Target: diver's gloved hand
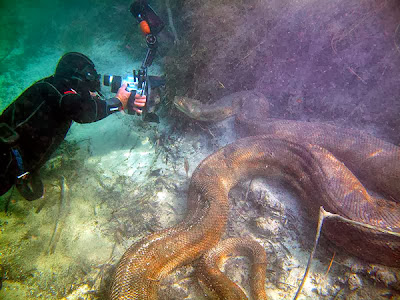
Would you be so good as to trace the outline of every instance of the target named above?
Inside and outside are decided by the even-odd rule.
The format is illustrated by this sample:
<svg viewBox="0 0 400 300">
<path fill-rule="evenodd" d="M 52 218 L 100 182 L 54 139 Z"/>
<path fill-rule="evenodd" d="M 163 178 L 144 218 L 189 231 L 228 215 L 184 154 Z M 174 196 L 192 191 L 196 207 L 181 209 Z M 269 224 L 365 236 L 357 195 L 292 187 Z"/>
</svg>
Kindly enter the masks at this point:
<svg viewBox="0 0 400 300">
<path fill-rule="evenodd" d="M 147 99 L 145 95 L 136 94 L 134 98 L 133 105 L 129 103 L 129 99 L 131 95 L 131 92 L 126 91 L 127 85 L 127 83 L 124 83 L 119 89 L 115 97 L 119 99 L 122 104 L 124 110 L 128 108 L 129 104 L 129 109 L 130 109 L 134 110 L 137 114 L 141 114 L 142 112 L 141 108 L 145 106 L 146 104 Z"/>
<path fill-rule="evenodd" d="M 119 89 L 115 97 L 119 99 L 121 102 L 124 110 L 125 109 L 126 109 L 128 105 L 128 100 L 131 94 L 131 92 L 129 92 L 126 90 L 127 86 L 127 83 L 124 83 Z"/>
<path fill-rule="evenodd" d="M 141 114 L 142 112 L 143 111 L 139 108 L 143 108 L 146 104 L 147 99 L 145 95 L 136 94 L 135 97 L 133 109 L 136 113 Z"/>
</svg>

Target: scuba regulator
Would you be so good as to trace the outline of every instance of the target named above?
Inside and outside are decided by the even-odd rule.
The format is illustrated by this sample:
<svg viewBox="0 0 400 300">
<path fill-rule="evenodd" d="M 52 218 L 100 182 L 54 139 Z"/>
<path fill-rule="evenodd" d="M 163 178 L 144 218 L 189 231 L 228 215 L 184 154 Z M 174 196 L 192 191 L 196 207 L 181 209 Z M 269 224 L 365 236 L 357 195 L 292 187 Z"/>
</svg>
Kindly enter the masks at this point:
<svg viewBox="0 0 400 300">
<path fill-rule="evenodd" d="M 131 92 L 131 95 L 128 101 L 128 114 L 136 114 L 133 109 L 135 97 L 135 94 L 146 95 L 146 104 L 142 111 L 142 117 L 144 121 L 159 123 L 159 118 L 154 112 L 156 104 L 155 97 L 151 90 L 165 85 L 165 79 L 160 76 L 149 76 L 147 70 L 154 60 L 158 48 L 157 34 L 163 29 L 165 25 L 155 12 L 149 5 L 146 0 L 139 0 L 132 3 L 130 7 L 131 14 L 135 17 L 139 24 L 141 31 L 145 36 L 147 47 L 147 52 L 141 66 L 141 70 L 133 70 L 132 75 L 127 77 L 104 75 L 103 82 L 104 86 L 111 86 L 111 92 L 116 93 L 123 83 L 127 83 L 127 91 Z"/>
</svg>

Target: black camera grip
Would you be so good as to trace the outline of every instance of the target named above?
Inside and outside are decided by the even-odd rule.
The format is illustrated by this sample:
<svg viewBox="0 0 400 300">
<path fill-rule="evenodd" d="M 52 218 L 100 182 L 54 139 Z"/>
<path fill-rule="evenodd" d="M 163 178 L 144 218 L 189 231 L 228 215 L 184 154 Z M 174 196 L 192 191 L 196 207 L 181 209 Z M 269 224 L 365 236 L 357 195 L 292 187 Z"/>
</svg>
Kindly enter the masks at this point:
<svg viewBox="0 0 400 300">
<path fill-rule="evenodd" d="M 127 106 L 128 110 L 128 114 L 132 115 L 136 114 L 139 115 L 141 114 L 136 113 L 135 109 L 134 111 L 135 103 L 134 105 L 135 100 L 135 96 L 137 93 L 137 91 L 136 90 L 132 90 L 129 98 L 128 99 L 128 104 Z M 144 107 L 141 109 L 143 110 L 146 108 Z"/>
<path fill-rule="evenodd" d="M 128 103 L 127 107 L 128 109 L 128 114 L 131 114 L 132 115 L 136 113 L 137 112 L 133 109 L 135 105 L 134 102 L 135 100 L 136 90 L 132 90 L 129 98 L 128 99 Z"/>
</svg>

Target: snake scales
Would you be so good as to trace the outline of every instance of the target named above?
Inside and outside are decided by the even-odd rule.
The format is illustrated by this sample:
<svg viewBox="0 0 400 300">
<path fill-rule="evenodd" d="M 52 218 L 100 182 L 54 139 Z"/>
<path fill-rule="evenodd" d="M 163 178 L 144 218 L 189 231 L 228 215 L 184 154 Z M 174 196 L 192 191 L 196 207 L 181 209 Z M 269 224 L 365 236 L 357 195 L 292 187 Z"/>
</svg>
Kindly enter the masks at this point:
<svg viewBox="0 0 400 300">
<path fill-rule="evenodd" d="M 372 225 L 387 231 L 379 231 L 351 224 L 334 219 L 327 219 L 323 230 L 326 237 L 339 246 L 357 256 L 371 262 L 400 267 L 400 148 L 359 131 L 345 129 L 325 124 L 267 119 L 265 123 L 260 121 L 268 112 L 267 102 L 261 94 L 251 91 L 232 94 L 211 105 L 203 105 L 195 100 L 181 97 L 175 99 L 175 107 L 194 119 L 217 121 L 235 114 L 237 129 L 242 133 L 250 135 L 222 148 L 202 161 L 193 173 L 188 194 L 188 211 L 183 221 L 173 227 L 151 234 L 129 248 L 122 256 L 113 279 L 110 299 L 157 299 L 157 291 L 160 279 L 179 266 L 192 262 L 218 243 L 227 223 L 228 211 L 228 191 L 242 179 L 251 176 L 280 176 L 296 189 L 309 215 L 316 220 L 321 205 L 326 210 L 352 220 Z M 378 197 L 376 192 L 381 192 L 386 198 Z M 260 296 L 254 296 L 258 299 L 265 299 Z M 371 189 L 367 191 L 364 185 Z M 237 299 L 227 297 L 222 299 Z"/>
</svg>

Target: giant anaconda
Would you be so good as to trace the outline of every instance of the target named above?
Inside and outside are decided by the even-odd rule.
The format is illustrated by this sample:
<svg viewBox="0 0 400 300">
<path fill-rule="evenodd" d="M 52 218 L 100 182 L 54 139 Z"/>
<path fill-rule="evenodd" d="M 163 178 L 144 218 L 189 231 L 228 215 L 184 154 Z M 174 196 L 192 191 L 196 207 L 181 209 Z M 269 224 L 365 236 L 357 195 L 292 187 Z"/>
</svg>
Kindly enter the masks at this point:
<svg viewBox="0 0 400 300">
<path fill-rule="evenodd" d="M 203 160 L 193 173 L 188 192 L 188 211 L 183 221 L 173 227 L 151 234 L 129 248 L 121 258 L 113 280 L 111 299 L 157 299 L 157 291 L 160 279 L 177 267 L 191 262 L 218 243 L 227 223 L 228 211 L 228 191 L 242 179 L 252 176 L 280 176 L 296 189 L 310 216 L 316 219 L 321 205 L 326 210 L 352 220 L 371 225 L 385 230 L 377 230 L 347 223 L 336 219 L 327 219 L 323 231 L 330 240 L 352 254 L 371 262 L 400 267 L 400 149 L 396 146 L 359 131 L 345 129 L 325 124 L 266 119 L 267 110 L 266 101 L 261 94 L 252 91 L 231 94 L 209 107 L 189 98 L 175 98 L 175 105 L 186 114 L 194 119 L 217 121 L 236 114 L 236 123 L 242 133 L 251 135 L 226 146 Z M 381 192 L 387 199 L 377 196 L 376 192 Z"/>
</svg>

